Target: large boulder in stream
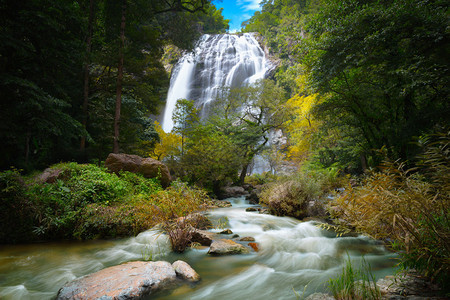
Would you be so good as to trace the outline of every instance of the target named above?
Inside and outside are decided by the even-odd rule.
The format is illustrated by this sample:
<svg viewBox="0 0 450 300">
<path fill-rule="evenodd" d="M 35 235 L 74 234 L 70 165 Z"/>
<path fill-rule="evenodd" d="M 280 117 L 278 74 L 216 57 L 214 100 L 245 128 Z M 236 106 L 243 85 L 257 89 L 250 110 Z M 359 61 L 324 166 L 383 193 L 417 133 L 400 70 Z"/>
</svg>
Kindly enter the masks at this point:
<svg viewBox="0 0 450 300">
<path fill-rule="evenodd" d="M 159 178 L 161 183 L 164 188 L 169 186 L 172 180 L 168 167 L 160 161 L 150 158 L 143 158 L 139 156 L 135 155 L 125 154 L 120 154 L 110 153 L 107 158 L 105 162 L 105 167 L 111 171 L 117 174 L 121 171 L 126 171 L 134 173 L 138 173 L 142 174 L 146 178 Z"/>
<path fill-rule="evenodd" d="M 228 187 L 223 187 L 221 188 L 219 198 L 221 199 L 232 198 L 236 197 L 245 196 L 249 194 L 243 187 L 239 186 L 226 186 Z"/>
<path fill-rule="evenodd" d="M 65 284 L 58 292 L 57 299 L 139 299 L 154 293 L 159 290 L 174 287 L 178 280 L 175 268 L 168 262 L 163 261 L 151 262 L 135 261 L 104 269 L 95 273 L 90 274 Z M 188 269 L 183 263 L 183 270 Z M 191 275 L 182 276 L 183 279 Z"/>
<path fill-rule="evenodd" d="M 231 240 L 225 239 L 217 239 L 219 240 L 214 240 L 211 244 L 209 249 L 208 254 L 215 255 L 221 255 L 242 254 L 246 254 L 250 252 L 249 249 L 242 245 Z"/>
</svg>

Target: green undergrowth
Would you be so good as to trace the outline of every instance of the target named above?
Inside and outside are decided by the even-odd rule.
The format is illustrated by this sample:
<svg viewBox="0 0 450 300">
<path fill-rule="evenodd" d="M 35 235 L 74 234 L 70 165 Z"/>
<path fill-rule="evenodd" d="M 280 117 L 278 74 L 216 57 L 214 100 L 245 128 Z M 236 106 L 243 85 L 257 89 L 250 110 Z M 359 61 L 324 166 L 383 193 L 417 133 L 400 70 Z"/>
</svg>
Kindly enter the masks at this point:
<svg viewBox="0 0 450 300">
<path fill-rule="evenodd" d="M 163 220 L 180 215 L 185 215 L 192 211 L 197 210 L 200 204 L 188 202 L 189 195 L 199 192 L 180 183 L 176 183 L 164 191 L 157 179 L 148 179 L 139 174 L 124 172 L 119 174 L 109 173 L 106 168 L 90 164 L 65 163 L 52 166 L 52 170 L 59 170 L 59 174 L 52 183 L 42 183 L 35 177 L 23 177 L 17 169 L 0 172 L 0 243 L 11 243 L 61 239 L 84 239 L 107 238 L 134 235 L 153 226 Z"/>
</svg>

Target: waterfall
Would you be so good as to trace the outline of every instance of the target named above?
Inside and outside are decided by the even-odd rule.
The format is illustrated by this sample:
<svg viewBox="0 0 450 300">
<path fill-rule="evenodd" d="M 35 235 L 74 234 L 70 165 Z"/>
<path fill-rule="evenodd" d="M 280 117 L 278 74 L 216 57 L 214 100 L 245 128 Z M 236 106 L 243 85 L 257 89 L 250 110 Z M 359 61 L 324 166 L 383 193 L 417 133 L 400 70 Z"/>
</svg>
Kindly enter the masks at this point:
<svg viewBox="0 0 450 300">
<path fill-rule="evenodd" d="M 165 132 L 169 132 L 173 127 L 172 114 L 178 99 L 183 99 L 194 100 L 197 107 L 202 109 L 202 115 L 207 114 L 206 106 L 217 98 L 219 92 L 222 87 L 239 87 L 251 84 L 258 80 L 263 78 L 269 69 L 271 64 L 267 59 L 263 50 L 252 33 L 245 33 L 241 35 L 222 34 L 218 35 L 203 35 L 194 51 L 183 56 L 174 69 L 172 75 L 162 124 Z"/>
</svg>

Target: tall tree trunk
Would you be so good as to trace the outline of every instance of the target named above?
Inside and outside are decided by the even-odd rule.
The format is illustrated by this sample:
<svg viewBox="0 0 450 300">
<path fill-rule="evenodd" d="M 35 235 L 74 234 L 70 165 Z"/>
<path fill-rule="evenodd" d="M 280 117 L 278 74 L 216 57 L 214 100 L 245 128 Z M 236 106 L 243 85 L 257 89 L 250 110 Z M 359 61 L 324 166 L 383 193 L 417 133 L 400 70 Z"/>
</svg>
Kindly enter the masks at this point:
<svg viewBox="0 0 450 300">
<path fill-rule="evenodd" d="M 240 183 L 242 186 L 245 182 L 245 176 L 246 178 L 248 168 L 250 163 L 245 163 L 243 166 L 240 176 Z"/>
<path fill-rule="evenodd" d="M 127 4 L 127 0 L 123 0 L 122 5 L 122 14 L 120 30 L 120 37 L 119 56 L 118 73 L 117 77 L 116 92 L 115 119 L 114 117 L 114 134 L 113 149 L 113 153 L 119 153 L 119 131 L 121 108 L 122 89 L 123 75 L 124 55 L 125 35 L 126 13 Z"/>
<path fill-rule="evenodd" d="M 90 58 L 92 47 L 93 24 L 94 14 L 94 0 L 90 0 L 89 11 L 88 28 L 88 32 L 86 50 L 86 55 L 84 67 L 84 78 L 83 101 L 83 113 L 82 126 L 85 131 L 87 126 L 88 112 L 88 108 L 89 86 L 89 70 Z M 84 152 L 86 144 L 86 133 L 81 137 L 80 146 L 80 151 Z"/>
</svg>

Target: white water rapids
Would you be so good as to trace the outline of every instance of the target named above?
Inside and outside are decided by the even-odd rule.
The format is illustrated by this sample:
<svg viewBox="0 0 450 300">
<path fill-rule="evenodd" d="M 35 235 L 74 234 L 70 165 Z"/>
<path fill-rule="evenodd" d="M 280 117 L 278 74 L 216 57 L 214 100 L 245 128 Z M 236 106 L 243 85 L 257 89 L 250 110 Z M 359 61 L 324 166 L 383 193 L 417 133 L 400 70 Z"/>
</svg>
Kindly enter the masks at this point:
<svg viewBox="0 0 450 300">
<path fill-rule="evenodd" d="M 162 125 L 165 132 L 170 132 L 173 127 L 173 123 L 172 116 L 177 100 L 182 99 L 194 100 L 196 107 L 201 108 L 205 114 L 205 106 L 216 99 L 222 87 L 239 87 L 251 84 L 264 77 L 269 68 L 270 63 L 266 58 L 263 50 L 253 35 L 249 33 L 239 35 L 224 34 L 216 35 L 203 35 L 193 53 L 188 53 L 182 57 L 175 67 L 171 78 Z"/>
<path fill-rule="evenodd" d="M 255 238 L 261 251 L 245 255 L 221 256 L 208 256 L 208 248 L 191 249 L 182 254 L 171 253 L 167 237 L 154 230 L 145 231 L 134 238 L 113 241 L 67 242 L 12 246 L 1 246 L 0 251 L 0 299 L 53 299 L 58 290 L 65 282 L 102 269 L 128 261 L 146 259 L 174 261 L 180 259 L 189 263 L 202 276 L 202 281 L 196 286 L 184 285 L 175 290 L 152 296 L 152 299 L 268 299 L 297 299 L 294 291 L 305 296 L 315 292 L 326 291 L 326 281 L 330 278 L 338 275 L 348 255 L 357 267 L 363 254 L 365 260 L 370 263 L 376 277 L 392 274 L 395 255 L 386 251 L 384 247 L 377 242 L 366 237 L 337 237 L 332 233 L 321 230 L 312 222 L 301 222 L 292 218 L 259 214 L 255 212 L 246 212 L 245 208 L 251 206 L 242 198 L 231 199 L 234 207 L 211 210 L 208 216 L 217 224 L 224 224 L 240 237 L 251 236 Z"/>
</svg>

